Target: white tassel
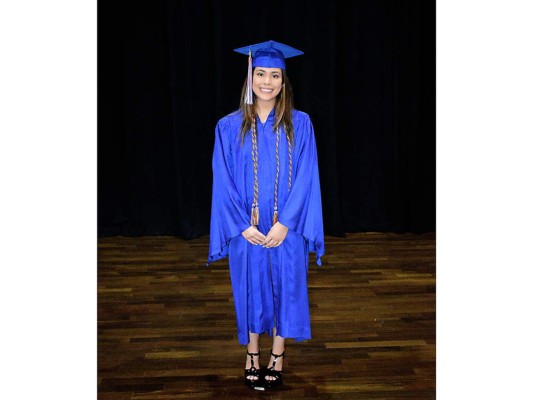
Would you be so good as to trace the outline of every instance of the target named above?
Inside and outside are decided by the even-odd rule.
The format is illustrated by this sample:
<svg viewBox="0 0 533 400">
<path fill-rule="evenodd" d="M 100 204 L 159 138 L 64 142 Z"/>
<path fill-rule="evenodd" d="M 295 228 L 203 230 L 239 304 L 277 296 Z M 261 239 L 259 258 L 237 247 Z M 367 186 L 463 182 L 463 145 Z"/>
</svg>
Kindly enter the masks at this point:
<svg viewBox="0 0 533 400">
<path fill-rule="evenodd" d="M 252 54 L 250 49 L 249 51 L 248 66 L 247 85 L 245 103 L 250 105 L 253 104 L 253 95 L 252 86 L 253 82 L 252 75 Z"/>
</svg>

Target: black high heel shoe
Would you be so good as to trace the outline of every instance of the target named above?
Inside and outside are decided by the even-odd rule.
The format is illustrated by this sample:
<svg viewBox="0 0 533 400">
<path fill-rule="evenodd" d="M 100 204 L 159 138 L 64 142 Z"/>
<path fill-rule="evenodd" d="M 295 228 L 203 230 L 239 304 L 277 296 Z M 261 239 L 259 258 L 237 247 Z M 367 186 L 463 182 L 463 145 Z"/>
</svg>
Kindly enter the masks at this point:
<svg viewBox="0 0 533 400">
<path fill-rule="evenodd" d="M 264 377 L 263 381 L 267 388 L 274 388 L 283 385 L 282 378 L 282 371 L 275 370 L 276 363 L 279 358 L 284 357 L 285 350 L 282 354 L 278 355 L 274 354 L 271 350 L 271 354 L 274 358 L 273 363 L 271 367 L 265 370 Z M 266 377 L 270 377 L 275 379 L 270 380 L 266 379 Z"/>
<path fill-rule="evenodd" d="M 254 356 L 260 356 L 260 351 L 257 353 L 251 353 L 247 351 L 247 356 L 248 354 L 251 358 L 251 364 L 250 368 L 246 369 L 245 367 L 244 372 L 244 377 L 245 383 L 248 387 L 253 388 L 254 388 L 259 385 L 260 377 L 260 372 L 254 365 Z M 255 377 L 258 379 L 249 379 L 253 377 Z"/>
</svg>

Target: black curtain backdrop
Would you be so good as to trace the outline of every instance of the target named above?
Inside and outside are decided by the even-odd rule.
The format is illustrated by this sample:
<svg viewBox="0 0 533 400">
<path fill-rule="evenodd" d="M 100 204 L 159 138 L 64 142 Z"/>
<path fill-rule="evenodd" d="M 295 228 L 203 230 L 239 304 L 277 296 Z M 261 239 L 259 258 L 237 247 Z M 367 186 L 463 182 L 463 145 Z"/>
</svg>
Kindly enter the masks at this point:
<svg viewBox="0 0 533 400">
<path fill-rule="evenodd" d="M 346 232 L 435 232 L 436 219 L 436 30 L 435 1 L 279 1 L 261 2 L 239 1 L 138 1 L 98 3 L 98 236 L 178 235 L 187 239 L 209 234 L 212 177 L 211 164 L 215 125 L 220 118 L 236 109 L 247 68 L 247 57 L 233 52 L 235 48 L 272 39 L 301 49 L 306 55 L 287 60 L 287 69 L 294 91 L 296 108 L 308 112 L 313 122 L 318 147 L 325 234 L 341 236 Z"/>
</svg>

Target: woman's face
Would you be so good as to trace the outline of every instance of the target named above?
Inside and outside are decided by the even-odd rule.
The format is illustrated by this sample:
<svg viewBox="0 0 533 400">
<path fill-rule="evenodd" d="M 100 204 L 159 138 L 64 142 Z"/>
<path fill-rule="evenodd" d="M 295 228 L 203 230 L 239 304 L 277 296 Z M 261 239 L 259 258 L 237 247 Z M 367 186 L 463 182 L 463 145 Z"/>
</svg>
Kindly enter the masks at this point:
<svg viewBox="0 0 533 400">
<path fill-rule="evenodd" d="M 282 70 L 279 68 L 274 68 L 256 67 L 253 74 L 253 91 L 258 99 L 265 101 L 273 101 L 281 90 L 283 82 L 282 81 Z"/>
</svg>

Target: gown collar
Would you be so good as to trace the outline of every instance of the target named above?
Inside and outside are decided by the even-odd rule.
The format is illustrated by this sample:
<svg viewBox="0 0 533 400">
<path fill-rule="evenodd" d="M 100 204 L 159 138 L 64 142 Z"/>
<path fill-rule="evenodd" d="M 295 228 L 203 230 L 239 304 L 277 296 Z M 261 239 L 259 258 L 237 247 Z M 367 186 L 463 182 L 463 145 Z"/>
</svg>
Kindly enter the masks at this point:
<svg viewBox="0 0 533 400">
<path fill-rule="evenodd" d="M 258 114 L 257 113 L 256 117 L 259 121 L 259 122 L 263 124 L 270 121 L 270 122 L 274 119 L 275 113 L 275 106 L 270 112 L 265 121 L 266 122 L 262 122 Z"/>
</svg>

